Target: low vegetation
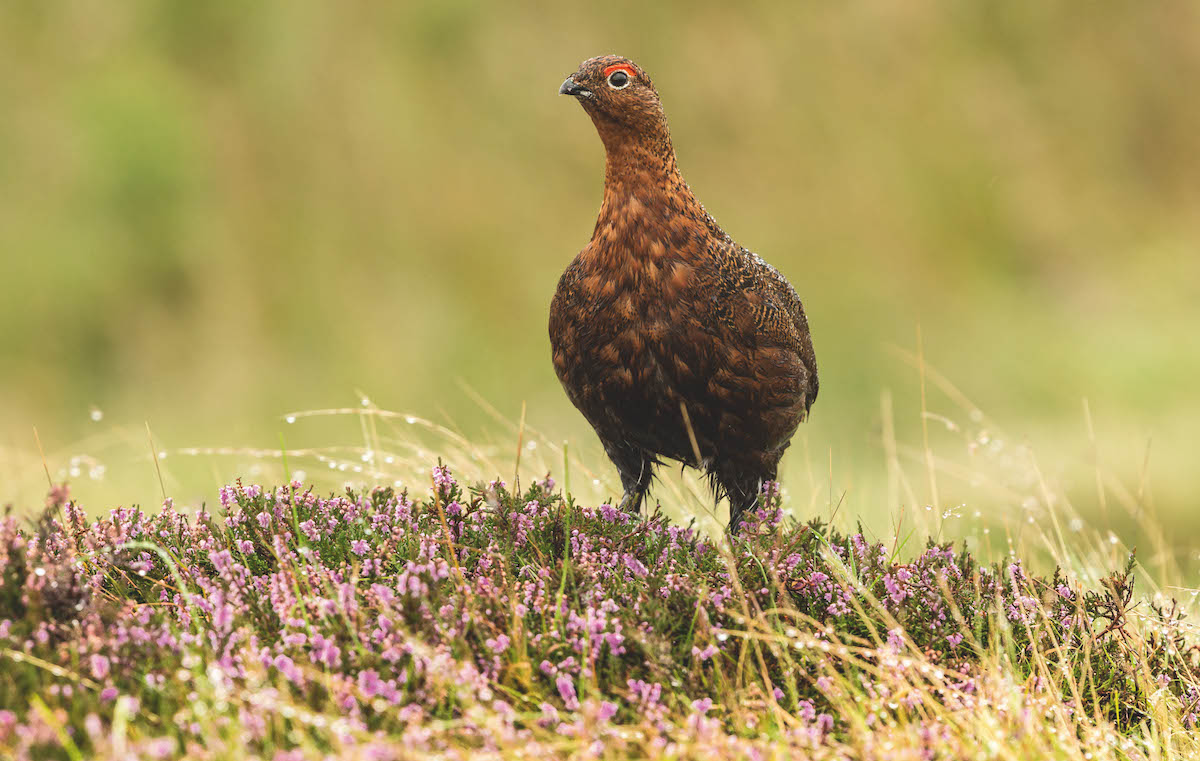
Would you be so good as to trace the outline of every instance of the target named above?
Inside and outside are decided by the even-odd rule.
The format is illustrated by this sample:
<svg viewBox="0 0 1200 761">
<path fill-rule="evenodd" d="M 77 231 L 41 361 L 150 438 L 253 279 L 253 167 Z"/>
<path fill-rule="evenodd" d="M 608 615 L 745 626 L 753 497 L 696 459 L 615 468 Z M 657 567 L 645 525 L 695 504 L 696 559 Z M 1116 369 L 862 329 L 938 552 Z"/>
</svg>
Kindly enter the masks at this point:
<svg viewBox="0 0 1200 761">
<path fill-rule="evenodd" d="M 897 541 L 889 546 L 821 524 L 787 522 L 771 487 L 738 538 L 717 542 L 660 515 L 636 519 L 608 505 L 578 505 L 548 477 L 521 490 L 496 482 L 466 488 L 439 464 L 428 487 L 321 497 L 298 482 L 271 490 L 240 483 L 221 490 L 219 506 L 187 514 L 167 501 L 157 513 L 122 508 L 94 521 L 59 487 L 35 524 L 7 516 L 0 524 L 0 753 L 11 758 L 380 759 L 425 758 L 1186 759 L 1200 754 L 1200 649 L 1184 615 L 1169 599 L 1143 600 L 1134 585 L 1135 558 L 1095 583 L 1029 572 L 1015 555 L 998 564 L 980 564 L 965 547 Z"/>
</svg>

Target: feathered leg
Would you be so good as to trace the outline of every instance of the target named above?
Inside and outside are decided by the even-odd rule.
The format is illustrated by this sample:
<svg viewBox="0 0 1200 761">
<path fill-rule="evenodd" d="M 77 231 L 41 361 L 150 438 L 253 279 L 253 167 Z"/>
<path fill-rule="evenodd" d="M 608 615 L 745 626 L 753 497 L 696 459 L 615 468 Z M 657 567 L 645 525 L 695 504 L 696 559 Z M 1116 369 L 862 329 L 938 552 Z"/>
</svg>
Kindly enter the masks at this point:
<svg viewBox="0 0 1200 761">
<path fill-rule="evenodd" d="M 605 451 L 616 467 L 620 476 L 624 493 L 620 505 L 621 510 L 635 515 L 640 514 L 642 504 L 653 477 L 653 468 L 656 463 L 655 459 L 636 447 L 626 444 L 603 441 Z"/>
<path fill-rule="evenodd" d="M 755 467 L 740 468 L 732 466 L 723 467 L 713 474 L 722 491 L 728 497 L 730 514 L 729 532 L 732 536 L 737 534 L 745 512 L 755 508 L 760 498 L 763 483 L 776 480 L 777 461 L 766 463 L 760 463 Z"/>
</svg>

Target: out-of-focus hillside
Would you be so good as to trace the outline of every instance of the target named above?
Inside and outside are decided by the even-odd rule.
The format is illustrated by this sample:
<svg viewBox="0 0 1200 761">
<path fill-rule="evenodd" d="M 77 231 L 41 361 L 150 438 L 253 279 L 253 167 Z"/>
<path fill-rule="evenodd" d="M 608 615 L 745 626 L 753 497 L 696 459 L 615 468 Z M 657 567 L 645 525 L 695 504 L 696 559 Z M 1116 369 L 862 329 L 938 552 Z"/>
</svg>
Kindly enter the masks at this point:
<svg viewBox="0 0 1200 761">
<path fill-rule="evenodd" d="M 848 489 L 851 508 L 865 511 L 883 476 L 881 392 L 893 390 L 899 439 L 919 442 L 918 374 L 887 347 L 913 351 L 919 324 L 927 358 L 1015 438 L 1032 444 L 1084 502 L 1096 502 L 1082 399 L 1089 400 L 1104 466 L 1123 478 L 1139 508 L 1150 504 L 1167 524 L 1196 530 L 1200 482 L 1190 470 L 1200 438 L 1200 103 L 1189 90 L 1200 77 L 1200 7 L 1193 4 L 975 4 L 609 3 L 601 6 L 444 2 L 349 5 L 289 0 L 257 3 L 11 2 L 0 11 L 0 427 L 5 499 L 43 487 L 30 426 L 37 425 L 55 470 L 75 454 L 91 454 L 107 467 L 105 481 L 78 483 L 75 491 L 114 488 L 90 503 L 158 497 L 142 422 L 150 420 L 158 446 L 276 446 L 285 411 L 355 403 L 360 389 L 379 405 L 452 423 L 471 436 L 494 431 L 490 418 L 455 385 L 459 379 L 514 419 L 527 401 L 529 422 L 554 440 L 599 449 L 561 392 L 550 368 L 544 318 L 557 276 L 590 234 L 602 183 L 602 149 L 588 119 L 555 88 L 585 57 L 610 51 L 629 55 L 651 72 L 664 98 L 682 168 L 705 205 L 736 239 L 762 253 L 792 279 L 809 309 L 822 371 L 822 397 L 785 467 L 785 476 L 814 470 L 825 500 Z M 239 464 L 229 459 L 175 467 L 182 494 L 206 494 Z M 944 396 L 933 394 L 930 410 L 964 420 Z M 961 436 L 934 430 L 934 445 L 959 446 Z"/>
</svg>

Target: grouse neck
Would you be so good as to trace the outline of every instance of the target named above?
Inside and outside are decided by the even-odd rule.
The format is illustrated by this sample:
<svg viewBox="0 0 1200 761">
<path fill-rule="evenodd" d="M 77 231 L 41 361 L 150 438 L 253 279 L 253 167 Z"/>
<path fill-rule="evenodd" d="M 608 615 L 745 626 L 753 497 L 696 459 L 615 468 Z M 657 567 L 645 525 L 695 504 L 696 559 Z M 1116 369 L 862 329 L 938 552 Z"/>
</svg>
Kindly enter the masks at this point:
<svg viewBox="0 0 1200 761">
<path fill-rule="evenodd" d="M 606 142 L 606 169 L 605 178 L 606 194 L 612 189 L 635 186 L 652 187 L 670 187 L 682 182 L 672 146 L 668 138 L 662 141 L 647 142 L 633 141 L 610 144 Z"/>
<path fill-rule="evenodd" d="M 679 170 L 674 152 L 668 138 L 661 142 L 636 141 L 615 145 L 606 140 L 607 155 L 604 194 L 594 236 L 607 229 L 621 231 L 627 228 L 631 220 L 630 211 L 635 210 L 637 221 L 644 226 L 670 226 L 674 217 L 686 217 L 703 226 L 709 235 L 718 239 L 729 239 L 693 193 Z M 686 253 L 680 248 L 676 254 Z"/>
</svg>

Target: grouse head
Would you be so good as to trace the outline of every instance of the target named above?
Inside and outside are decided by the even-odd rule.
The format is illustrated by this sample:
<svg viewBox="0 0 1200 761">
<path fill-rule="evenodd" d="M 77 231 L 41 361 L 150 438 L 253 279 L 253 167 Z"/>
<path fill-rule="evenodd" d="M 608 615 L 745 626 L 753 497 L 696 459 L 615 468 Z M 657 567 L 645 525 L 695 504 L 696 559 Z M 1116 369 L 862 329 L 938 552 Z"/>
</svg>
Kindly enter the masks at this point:
<svg viewBox="0 0 1200 761">
<path fill-rule="evenodd" d="M 631 144 L 670 149 L 670 142 L 666 119 L 658 94 L 649 76 L 629 59 L 613 55 L 592 58 L 583 62 L 577 71 L 566 79 L 559 88 L 559 93 L 575 97 L 592 119 L 609 153 Z"/>
</svg>

